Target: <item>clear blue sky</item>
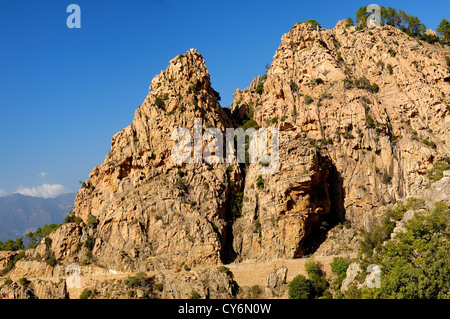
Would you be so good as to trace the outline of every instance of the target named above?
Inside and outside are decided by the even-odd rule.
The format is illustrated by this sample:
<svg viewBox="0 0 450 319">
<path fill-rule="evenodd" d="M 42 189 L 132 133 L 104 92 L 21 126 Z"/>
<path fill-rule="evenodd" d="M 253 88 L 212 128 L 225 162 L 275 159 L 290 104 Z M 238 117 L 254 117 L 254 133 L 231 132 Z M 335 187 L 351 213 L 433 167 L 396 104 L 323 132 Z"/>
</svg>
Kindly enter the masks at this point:
<svg viewBox="0 0 450 319">
<path fill-rule="evenodd" d="M 111 138 L 114 134 L 131 123 L 135 110 L 145 98 L 152 78 L 168 65 L 169 60 L 191 48 L 197 48 L 204 56 L 211 75 L 212 85 L 222 95 L 222 106 L 230 106 L 235 88 L 246 88 L 254 77 L 265 72 L 265 64 L 270 63 L 284 33 L 296 22 L 314 18 L 325 28 L 332 28 L 338 20 L 352 16 L 360 6 L 375 3 L 400 9 L 417 16 L 429 27 L 434 29 L 450 10 L 449 1 L 347 1 L 227 1 L 75 0 L 0 0 L 0 194 L 16 192 L 19 188 L 37 188 L 43 184 L 61 185 L 68 190 L 75 191 L 80 187 L 78 180 L 86 180 L 93 167 L 102 163 L 109 149 Z M 73 2 L 81 7 L 81 29 L 68 29 L 66 8 Z"/>
</svg>

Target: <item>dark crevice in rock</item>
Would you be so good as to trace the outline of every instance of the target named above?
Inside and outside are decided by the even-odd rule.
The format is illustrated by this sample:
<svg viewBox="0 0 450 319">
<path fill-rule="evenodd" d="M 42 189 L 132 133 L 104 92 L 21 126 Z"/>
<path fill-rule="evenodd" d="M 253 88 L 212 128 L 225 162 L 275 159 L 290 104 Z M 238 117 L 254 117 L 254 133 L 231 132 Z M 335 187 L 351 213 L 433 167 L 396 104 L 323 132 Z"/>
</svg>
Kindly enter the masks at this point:
<svg viewBox="0 0 450 319">
<path fill-rule="evenodd" d="M 233 224 L 236 218 L 240 217 L 242 210 L 242 204 L 245 181 L 245 170 L 240 163 L 239 167 L 240 169 L 238 177 L 238 180 L 232 181 L 230 175 L 230 173 L 227 169 L 227 181 L 228 185 L 227 190 L 227 198 L 225 214 L 225 224 L 222 233 L 220 258 L 223 264 L 227 264 L 235 261 L 238 256 L 237 252 L 233 248 L 234 237 L 233 230 Z"/>
<path fill-rule="evenodd" d="M 301 248 L 296 256 L 296 258 L 308 255 L 313 254 L 327 238 L 328 231 L 341 222 L 345 222 L 345 210 L 344 205 L 345 191 L 343 187 L 343 179 L 340 173 L 332 162 L 327 158 L 321 158 L 331 162 L 329 169 L 329 173 L 326 182 L 322 186 L 324 190 L 328 189 L 328 194 L 330 202 L 331 203 L 329 213 L 325 215 L 319 216 L 319 220 L 310 222 L 305 221 L 305 227 L 307 227 L 303 241 L 300 246 Z"/>
</svg>

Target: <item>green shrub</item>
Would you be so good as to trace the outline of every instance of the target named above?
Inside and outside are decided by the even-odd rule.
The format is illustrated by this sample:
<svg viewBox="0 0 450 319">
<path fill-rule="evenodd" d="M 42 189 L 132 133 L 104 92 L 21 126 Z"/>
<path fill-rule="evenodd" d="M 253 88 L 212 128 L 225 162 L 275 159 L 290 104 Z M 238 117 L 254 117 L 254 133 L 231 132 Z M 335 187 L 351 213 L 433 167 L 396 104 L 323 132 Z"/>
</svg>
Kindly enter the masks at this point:
<svg viewBox="0 0 450 319">
<path fill-rule="evenodd" d="M 71 213 L 68 214 L 65 219 L 65 223 L 75 223 L 79 224 L 80 223 L 83 221 L 81 217 L 75 216 L 75 214 L 71 212 Z"/>
<path fill-rule="evenodd" d="M 162 283 L 155 283 L 153 287 L 155 291 L 157 291 L 162 292 L 164 287 Z"/>
<path fill-rule="evenodd" d="M 259 129 L 259 125 L 257 123 L 254 119 L 250 119 L 243 123 L 242 128 L 244 131 L 248 129 L 248 128 L 252 128 Z"/>
<path fill-rule="evenodd" d="M 382 178 L 382 183 L 385 184 L 391 184 L 392 177 L 386 172 L 384 172 Z"/>
<path fill-rule="evenodd" d="M 322 93 L 319 98 L 319 100 L 320 102 L 326 99 L 331 99 L 332 97 L 332 95 L 328 93 L 324 92 L 326 93 Z"/>
<path fill-rule="evenodd" d="M 265 122 L 269 125 L 273 124 L 277 124 L 278 122 L 278 117 L 274 117 L 270 119 Z"/>
<path fill-rule="evenodd" d="M 260 174 L 256 180 L 256 187 L 261 190 L 263 190 L 265 185 L 264 184 L 264 178 L 263 180 L 262 175 L 261 176 Z"/>
<path fill-rule="evenodd" d="M 146 273 L 144 272 L 140 272 L 133 276 L 129 276 L 125 281 L 125 285 L 129 288 L 148 288 L 153 289 L 154 281 L 155 280 L 154 276 L 148 277 Z"/>
<path fill-rule="evenodd" d="M 220 271 L 218 272 L 224 273 L 228 273 L 229 271 L 229 269 L 225 266 L 221 265 L 222 266 L 219 266 L 218 270 Z"/>
<path fill-rule="evenodd" d="M 354 84 L 352 80 L 348 78 L 344 78 L 343 81 L 345 90 L 346 89 L 350 89 L 352 88 Z"/>
<path fill-rule="evenodd" d="M 21 251 L 20 253 L 13 257 L 13 259 L 9 261 L 5 268 L 4 267 L 1 271 L 0 269 L 0 276 L 4 276 L 6 274 L 14 268 L 17 262 L 25 257 L 25 251 Z"/>
<path fill-rule="evenodd" d="M 387 64 L 387 68 L 390 75 L 391 74 L 392 76 L 393 72 L 393 68 L 391 64 Z"/>
<path fill-rule="evenodd" d="M 264 83 L 266 82 L 267 78 L 267 74 L 264 74 L 259 81 L 257 85 L 257 87 L 255 91 L 257 93 L 260 95 L 262 95 L 264 87 Z"/>
<path fill-rule="evenodd" d="M 311 104 L 313 101 L 312 97 L 308 95 L 305 95 L 304 98 L 304 103 L 307 105 Z"/>
<path fill-rule="evenodd" d="M 1 286 L 0 285 L 0 290 L 4 287 L 10 286 L 13 282 L 11 279 L 7 278 L 7 280 L 6 278 Z"/>
<path fill-rule="evenodd" d="M 323 296 L 323 294 L 327 289 L 329 285 L 329 284 L 326 279 L 325 276 L 320 268 L 319 264 L 313 261 L 310 261 L 305 263 L 305 270 L 307 271 L 308 275 L 308 279 L 310 282 L 312 286 L 312 298 L 319 298 Z"/>
<path fill-rule="evenodd" d="M 318 85 L 322 84 L 325 82 L 320 78 L 315 78 L 314 81 L 315 84 Z"/>
<path fill-rule="evenodd" d="M 190 294 L 189 299 L 194 299 L 192 300 L 201 299 L 201 295 L 195 290 L 192 290 Z"/>
<path fill-rule="evenodd" d="M 422 140 L 422 143 L 434 149 L 436 149 L 437 146 L 436 145 L 433 141 L 431 141 L 426 138 Z"/>
<path fill-rule="evenodd" d="M 305 269 L 309 277 L 313 276 L 317 276 L 321 275 L 321 270 L 319 266 L 316 262 L 312 261 L 307 261 L 305 264 Z"/>
<path fill-rule="evenodd" d="M 85 288 L 81 293 L 79 299 L 91 299 L 89 298 L 93 297 L 93 292 L 87 288 Z"/>
<path fill-rule="evenodd" d="M 388 51 L 388 53 L 392 56 L 390 57 L 395 57 L 396 55 L 396 51 L 394 49 L 390 48 Z"/>
<path fill-rule="evenodd" d="M 19 279 L 18 282 L 20 284 L 23 286 L 25 286 L 29 284 L 31 282 L 25 277 L 23 277 Z"/>
<path fill-rule="evenodd" d="M 427 178 L 433 183 L 443 178 L 443 172 L 447 170 L 450 170 L 450 163 L 444 161 L 440 161 L 434 163 L 432 168 L 431 169 L 427 171 Z"/>
<path fill-rule="evenodd" d="M 261 290 L 259 286 L 260 285 L 253 285 L 251 288 L 251 293 L 252 297 L 256 297 L 260 295 L 261 294 Z"/>
<path fill-rule="evenodd" d="M 374 128 L 376 127 L 375 122 L 375 121 L 371 115 L 369 114 L 367 114 L 366 117 L 366 124 L 368 128 Z"/>
<path fill-rule="evenodd" d="M 330 263 L 331 269 L 333 273 L 337 275 L 346 274 L 346 272 L 349 266 L 349 263 L 346 262 L 344 258 L 340 257 L 334 257 L 332 263 Z"/>
<path fill-rule="evenodd" d="M 159 108 L 163 108 L 165 106 L 164 101 L 164 99 L 163 99 L 158 96 L 155 99 L 154 105 L 155 105 Z"/>
<path fill-rule="evenodd" d="M 372 83 L 372 85 L 369 80 L 364 76 L 362 77 L 354 80 L 354 84 L 357 88 L 366 90 L 372 93 L 376 93 L 379 91 L 379 87 L 376 83 Z"/>
<path fill-rule="evenodd" d="M 233 220 L 240 217 L 242 214 L 243 201 L 244 193 L 242 192 L 238 192 L 234 195 L 234 199 L 232 203 L 231 211 Z"/>
<path fill-rule="evenodd" d="M 306 277 L 302 275 L 298 275 L 290 282 L 288 286 L 289 286 L 288 294 L 290 299 L 312 299 L 313 297 L 314 289 L 311 283 Z"/>
<path fill-rule="evenodd" d="M 182 178 L 178 179 L 175 183 L 175 187 L 179 189 L 184 192 L 187 192 L 188 188 L 188 186 L 186 184 L 185 180 Z"/>
<path fill-rule="evenodd" d="M 261 229 L 261 224 L 259 220 L 260 219 L 256 219 L 254 222 L 253 233 L 260 233 Z"/>
<path fill-rule="evenodd" d="M 95 238 L 91 236 L 88 236 L 84 244 L 85 248 L 86 247 L 88 251 L 92 251 L 94 247 L 95 243 Z"/>
<path fill-rule="evenodd" d="M 87 225 L 90 227 L 96 228 L 95 227 L 97 226 L 98 222 L 98 221 L 97 217 L 91 214 L 88 217 L 87 221 Z"/>
<path fill-rule="evenodd" d="M 348 17 L 346 21 L 345 29 L 346 28 L 347 28 L 351 26 L 354 26 L 354 22 L 352 18 L 350 17 Z"/>
<path fill-rule="evenodd" d="M 347 139 L 353 139 L 354 137 L 351 133 L 347 132 L 344 132 L 343 135 L 344 138 Z"/>
<path fill-rule="evenodd" d="M 298 89 L 298 85 L 292 80 L 290 82 L 290 88 L 293 93 L 296 93 Z"/>
<path fill-rule="evenodd" d="M 49 265 L 53 267 L 56 266 L 57 262 L 57 261 L 53 253 L 54 252 L 47 252 L 44 258 L 47 265 Z"/>
</svg>

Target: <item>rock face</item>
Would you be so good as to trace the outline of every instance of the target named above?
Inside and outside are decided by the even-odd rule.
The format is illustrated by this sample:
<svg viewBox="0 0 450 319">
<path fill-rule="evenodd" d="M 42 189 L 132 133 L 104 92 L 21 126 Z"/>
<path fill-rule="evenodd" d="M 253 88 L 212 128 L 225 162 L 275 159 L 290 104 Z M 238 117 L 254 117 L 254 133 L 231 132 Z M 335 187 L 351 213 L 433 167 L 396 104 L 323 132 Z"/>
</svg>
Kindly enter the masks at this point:
<svg viewBox="0 0 450 319">
<path fill-rule="evenodd" d="M 266 295 L 271 295 L 279 292 L 281 287 L 285 284 L 286 284 L 287 273 L 288 269 L 285 267 L 281 267 L 275 271 L 270 273 L 266 279 L 266 283 L 265 287 L 266 291 Z"/>
<path fill-rule="evenodd" d="M 6 267 L 13 259 L 17 254 L 17 252 L 5 251 L 0 251 L 0 270 L 6 268 Z"/>
<path fill-rule="evenodd" d="M 313 146 L 299 133 L 287 133 L 280 136 L 280 168 L 275 174 L 262 177 L 260 173 L 260 164 L 251 164 L 246 175 L 242 214 L 233 224 L 234 248 L 240 259 L 253 259 L 300 258 L 305 252 L 304 242 L 307 237 L 325 216 L 329 214 L 331 203 L 328 191 L 329 187 L 328 179 L 331 167 L 329 161 L 318 154 Z"/>
<path fill-rule="evenodd" d="M 194 119 L 203 120 L 203 128 L 214 126 L 225 132 L 226 127 L 231 127 L 229 120 L 217 101 L 216 92 L 212 89 L 203 57 L 192 48 L 187 54 L 180 55 L 169 62 L 168 68 L 153 79 L 148 96 L 137 110 L 132 124 L 115 135 L 112 140 L 111 149 L 102 165 L 95 167 L 77 194 L 73 209 L 75 216 L 83 219 L 81 223 L 66 223 L 49 236 L 51 243 L 49 247 L 41 243 L 31 255 L 45 256 L 47 251 L 51 251 L 57 261 L 95 264 L 119 271 L 146 271 L 162 268 L 218 264 L 226 251 L 227 237 L 226 208 L 235 191 L 226 180 L 235 180 L 234 188 L 240 187 L 240 167 L 236 164 L 183 163 L 179 165 L 171 159 L 171 150 L 179 140 L 171 140 L 171 134 L 177 128 L 186 128 L 194 137 Z M 29 267 L 28 276 L 43 272 L 46 267 Z M 64 267 L 54 267 L 53 271 L 62 276 Z M 28 261 L 22 260 L 15 266 L 20 269 Z"/>
<path fill-rule="evenodd" d="M 94 215 L 99 221 L 95 228 L 86 231 L 96 239 L 92 252 L 97 263 L 119 270 L 148 270 L 157 267 L 170 267 L 186 264 L 193 266 L 219 263 L 224 246 L 226 232 L 225 211 L 228 200 L 232 198 L 231 189 L 224 182 L 228 178 L 239 180 L 240 171 L 238 165 L 210 165 L 203 163 L 177 165 L 171 158 L 171 151 L 176 141 L 171 140 L 171 133 L 178 127 L 189 129 L 193 137 L 194 119 L 203 119 L 203 128 L 214 126 L 224 132 L 230 125 L 215 96 L 203 58 L 196 50 L 192 49 L 170 61 L 168 68 L 153 78 L 148 96 L 136 112 L 133 123 L 113 137 L 111 149 L 102 165 L 95 168 L 91 173 L 84 189 L 78 192 L 74 208 L 75 214 L 87 222 L 89 215 Z"/>
<path fill-rule="evenodd" d="M 390 202 L 423 191 L 428 186 L 427 169 L 450 154 L 450 76 L 444 58 L 450 55 L 449 48 L 417 41 L 391 26 L 359 31 L 341 21 L 334 28 L 317 30 L 307 23 L 298 24 L 282 37 L 281 44 L 267 73 L 254 79 L 249 88 L 237 91 L 231 111 L 222 109 L 218 103 L 219 95 L 212 87 L 203 57 L 194 49 L 171 60 L 167 68 L 153 79 L 147 96 L 135 113 L 133 122 L 114 136 L 104 163 L 94 168 L 76 196 L 71 221 L 62 225 L 33 249 L 26 250 L 24 258 L 13 261 L 14 254 L 0 254 L 0 268 L 15 263 L 7 277 L 16 280 L 0 287 L 0 293 L 7 298 L 26 298 L 32 296 L 54 298 L 67 296 L 65 284 L 59 283 L 55 289 L 45 293 L 48 283 L 25 285 L 16 282 L 17 278 L 65 277 L 68 264 L 74 263 L 81 266 L 85 275 L 145 272 L 176 271 L 168 275 L 160 273 L 157 279 L 165 288 L 156 295 L 165 298 L 187 298 L 194 289 L 202 297 L 234 297 L 236 288 L 229 275 L 198 269 L 189 273 L 178 273 L 180 269 L 234 262 L 298 258 L 310 253 L 311 240 L 325 224 L 348 221 L 353 229 L 335 232 L 332 242 L 340 244 L 339 255 L 348 247 L 356 247 L 355 230 L 370 227 L 377 214 Z M 279 169 L 266 176 L 260 172 L 266 164 L 210 163 L 195 160 L 197 154 L 220 155 L 207 138 L 200 139 L 200 144 L 192 144 L 192 138 L 212 127 L 217 128 L 225 136 L 226 127 L 249 126 L 279 128 Z M 275 294 L 287 273 L 281 269 L 267 279 L 266 290 Z M 123 297 L 127 292 L 112 294 L 112 282 L 92 285 L 104 297 Z M 192 148 L 182 155 L 192 159 L 178 164 L 172 156 L 175 145 Z M 172 137 L 177 128 L 185 128 L 191 135 L 182 140 Z M 439 196 L 448 199 L 448 186 L 436 184 L 430 188 L 444 193 Z M 332 256 L 338 249 L 324 245 L 318 255 Z"/>
</svg>

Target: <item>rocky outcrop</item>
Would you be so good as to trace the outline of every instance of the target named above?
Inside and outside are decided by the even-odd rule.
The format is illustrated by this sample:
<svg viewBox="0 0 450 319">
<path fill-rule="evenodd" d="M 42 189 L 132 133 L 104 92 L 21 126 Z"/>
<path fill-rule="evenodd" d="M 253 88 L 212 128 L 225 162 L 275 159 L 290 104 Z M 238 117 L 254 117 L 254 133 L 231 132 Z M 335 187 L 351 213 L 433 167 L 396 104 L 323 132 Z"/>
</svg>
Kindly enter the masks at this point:
<svg viewBox="0 0 450 319">
<path fill-rule="evenodd" d="M 239 112 L 243 105 L 253 105 L 253 118 L 262 127 L 277 122 L 279 127 L 287 126 L 298 132 L 304 132 L 307 137 L 315 140 L 323 155 L 330 158 L 341 178 L 345 200 L 345 218 L 356 228 L 369 228 L 373 221 L 373 216 L 387 203 L 406 196 L 428 184 L 426 173 L 435 161 L 441 160 L 449 154 L 450 136 L 450 97 L 449 72 L 446 65 L 445 57 L 450 55 L 448 47 L 428 44 L 410 37 L 398 29 L 388 26 L 373 29 L 357 31 L 356 27 L 345 27 L 345 21 L 341 21 L 332 29 L 316 29 L 306 22 L 298 24 L 285 34 L 270 66 L 258 91 L 253 83 L 249 89 L 237 90 L 233 104 L 234 112 Z"/>
<path fill-rule="evenodd" d="M 66 282 L 63 280 L 50 281 L 46 280 L 37 280 L 32 282 L 25 278 L 17 281 L 13 280 L 6 280 L 0 281 L 0 299 L 63 299 L 67 298 Z"/>
<path fill-rule="evenodd" d="M 262 176 L 260 172 L 260 163 L 251 164 L 246 175 L 243 202 L 242 216 L 236 219 L 233 225 L 234 247 L 239 259 L 260 259 L 297 258 L 302 256 L 305 252 L 304 241 L 329 213 L 331 204 L 328 179 L 331 166 L 329 161 L 318 154 L 312 144 L 303 137 L 301 133 L 285 133 L 280 138 L 280 168 L 275 174 Z"/>
<path fill-rule="evenodd" d="M 1 270 L 5 268 L 12 262 L 14 257 L 18 254 L 17 252 L 9 251 L 0 251 L 0 270 Z"/>
<path fill-rule="evenodd" d="M 249 88 L 236 91 L 231 111 L 222 109 L 218 103 L 219 95 L 212 87 L 203 57 L 194 49 L 171 60 L 166 69 L 153 78 L 148 95 L 136 111 L 132 124 L 113 136 L 110 150 L 102 164 L 94 168 L 76 196 L 72 216 L 34 249 L 28 249 L 3 280 L 0 292 L 6 298 L 67 297 L 65 284 L 57 282 L 54 290 L 49 282 L 39 283 L 39 278 L 65 278 L 68 264 L 80 265 L 85 276 L 153 272 L 164 288 L 151 297 L 186 298 L 195 290 L 196 296 L 214 298 L 235 297 L 236 286 L 228 273 L 206 271 L 198 267 L 253 260 L 270 260 L 298 258 L 310 253 L 312 238 L 340 222 L 353 229 L 341 228 L 328 233 L 328 240 L 317 252 L 317 256 L 347 255 L 347 249 L 357 249 L 355 231 L 360 228 L 368 229 L 387 204 L 430 188 L 427 196 L 448 199 L 448 187 L 440 183 L 429 184 L 426 174 L 434 162 L 442 160 L 450 153 L 450 78 L 445 59 L 450 50 L 438 44 L 432 45 L 413 38 L 390 26 L 360 31 L 340 20 L 334 29 L 315 29 L 307 23 L 296 24 L 284 37 L 266 74 L 254 79 Z M 279 129 L 279 167 L 272 175 L 260 173 L 265 163 L 210 163 L 192 160 L 200 154 L 220 155 L 207 137 L 192 145 L 192 137 L 213 127 L 225 135 L 226 127 L 262 127 Z M 126 288 L 113 294 L 114 281 L 93 282 L 91 286 L 103 298 L 131 296 Z M 285 272 L 281 271 L 267 279 L 266 294 L 276 294 Z M 192 146 L 183 156 L 191 161 L 178 162 L 172 157 L 175 145 Z M 11 263 L 15 254 L 1 253 L 0 269 Z M 185 128 L 190 135 L 187 139 L 172 138 L 178 128 Z M 30 285 L 17 282 L 22 277 L 32 278 Z M 145 296 L 142 289 L 130 293 Z M 191 268 L 196 271 L 179 272 Z"/>
<path fill-rule="evenodd" d="M 213 126 L 225 133 L 225 128 L 232 126 L 217 100 L 218 96 L 211 86 L 209 75 L 202 56 L 193 48 L 185 54 L 180 55 L 169 62 L 169 66 L 152 80 L 150 92 L 142 104 L 136 111 L 133 123 L 112 137 L 111 149 L 102 165 L 95 167 L 77 194 L 73 210 L 75 218 L 82 218 L 82 223 L 66 223 L 50 235 L 50 246 L 43 242 L 32 252 L 27 252 L 31 260 L 38 256 L 44 257 L 49 251 L 58 262 L 66 265 L 73 262 L 81 264 L 92 263 L 119 271 L 147 271 L 161 268 L 166 269 L 174 267 L 219 264 L 225 249 L 227 231 L 226 208 L 234 193 L 240 186 L 240 167 L 236 164 L 177 163 L 171 159 L 172 149 L 178 141 L 170 139 L 175 128 L 185 128 L 194 136 L 194 120 L 201 119 L 203 129 Z M 29 277 L 45 272 L 47 265 L 28 267 L 29 260 L 21 260 L 17 265 L 18 269 L 27 268 Z M 53 267 L 53 272 L 61 274 L 65 267 Z M 232 189 L 227 180 L 235 181 Z M 205 148 L 208 141 L 204 140 L 201 149 Z"/>
<path fill-rule="evenodd" d="M 191 266 L 219 263 L 226 233 L 225 210 L 232 191 L 224 182 L 229 178 L 238 181 L 239 167 L 235 165 L 226 166 L 217 164 L 195 163 L 177 165 L 171 158 L 171 151 L 176 141 L 171 141 L 171 134 L 178 127 L 187 128 L 194 137 L 194 119 L 202 119 L 204 128 L 214 126 L 224 132 L 230 125 L 224 112 L 218 103 L 202 56 L 193 49 L 170 61 L 168 68 L 153 79 L 148 96 L 136 112 L 133 123 L 113 137 L 111 149 L 102 165 L 95 168 L 90 175 L 85 188 L 78 193 L 74 208 L 75 214 L 87 222 L 89 215 L 95 215 L 99 223 L 92 232 L 95 242 L 92 253 L 96 262 L 120 270 L 143 270 L 187 264 Z"/>
<path fill-rule="evenodd" d="M 277 294 L 280 290 L 286 283 L 287 273 L 288 269 L 285 267 L 281 267 L 275 271 L 270 273 L 266 279 L 265 290 L 265 295 L 270 296 L 274 294 Z"/>
</svg>

